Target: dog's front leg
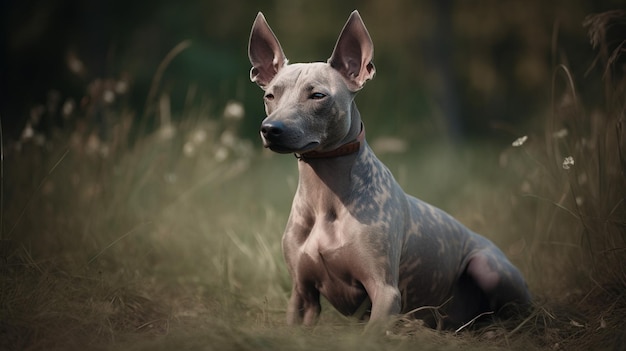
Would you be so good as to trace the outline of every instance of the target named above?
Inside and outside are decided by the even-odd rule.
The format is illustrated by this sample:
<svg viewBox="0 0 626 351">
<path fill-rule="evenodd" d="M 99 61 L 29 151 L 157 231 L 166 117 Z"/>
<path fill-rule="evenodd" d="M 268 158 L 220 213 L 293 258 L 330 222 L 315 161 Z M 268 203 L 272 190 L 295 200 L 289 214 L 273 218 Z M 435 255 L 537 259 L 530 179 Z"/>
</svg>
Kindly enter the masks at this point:
<svg viewBox="0 0 626 351">
<path fill-rule="evenodd" d="M 399 314 L 401 311 L 401 295 L 398 286 L 386 283 L 377 282 L 370 284 L 370 288 L 366 287 L 367 290 L 372 302 L 372 308 L 370 318 L 371 322 L 386 321 L 391 316 Z"/>
<path fill-rule="evenodd" d="M 387 250 L 381 249 L 380 245 L 373 245 L 368 249 L 360 251 L 371 253 L 362 257 L 361 263 L 355 273 L 365 289 L 372 304 L 369 322 L 368 329 L 375 325 L 385 326 L 392 316 L 398 315 L 401 311 L 402 307 L 402 299 L 400 291 L 398 287 L 399 271 L 399 257 L 393 253 L 397 251 L 387 247 Z M 377 239 L 372 242 L 379 242 Z"/>
<path fill-rule="evenodd" d="M 294 284 L 289 302 L 287 308 L 287 321 L 288 325 L 297 325 L 302 324 L 306 326 L 311 326 L 316 323 L 321 311 L 321 307 L 319 299 L 319 292 L 315 289 L 310 289 L 305 291 L 301 291 L 296 284 Z"/>
</svg>

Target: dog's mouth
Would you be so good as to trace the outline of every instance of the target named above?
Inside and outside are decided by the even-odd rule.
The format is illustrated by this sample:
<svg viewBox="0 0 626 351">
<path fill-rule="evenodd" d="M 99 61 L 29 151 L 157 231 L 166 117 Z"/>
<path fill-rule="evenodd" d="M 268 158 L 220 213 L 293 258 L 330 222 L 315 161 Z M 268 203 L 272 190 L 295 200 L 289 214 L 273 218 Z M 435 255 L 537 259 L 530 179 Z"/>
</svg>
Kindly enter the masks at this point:
<svg viewBox="0 0 626 351">
<path fill-rule="evenodd" d="M 296 153 L 300 154 L 311 151 L 317 148 L 321 144 L 316 141 L 308 143 L 302 147 L 290 147 L 275 143 L 268 142 L 267 140 L 263 140 L 264 147 L 269 149 L 275 152 L 283 154 L 290 153 Z"/>
</svg>

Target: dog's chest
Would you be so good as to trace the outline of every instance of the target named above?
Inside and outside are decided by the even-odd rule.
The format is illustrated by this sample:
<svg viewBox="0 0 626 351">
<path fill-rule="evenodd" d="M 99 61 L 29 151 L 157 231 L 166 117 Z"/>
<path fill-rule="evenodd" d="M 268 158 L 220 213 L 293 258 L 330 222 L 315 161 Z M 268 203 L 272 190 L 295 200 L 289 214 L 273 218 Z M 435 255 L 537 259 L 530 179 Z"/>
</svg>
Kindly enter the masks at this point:
<svg viewBox="0 0 626 351">
<path fill-rule="evenodd" d="M 359 271 L 359 245 L 355 244 L 352 235 L 344 232 L 345 228 L 335 223 L 330 223 L 326 221 L 321 221 L 314 225 L 307 238 L 302 243 L 295 258 L 295 262 L 292 262 L 296 275 L 304 286 L 313 286 L 341 313 L 349 315 L 353 314 L 367 296 L 366 292 L 360 281 L 363 272 Z"/>
</svg>

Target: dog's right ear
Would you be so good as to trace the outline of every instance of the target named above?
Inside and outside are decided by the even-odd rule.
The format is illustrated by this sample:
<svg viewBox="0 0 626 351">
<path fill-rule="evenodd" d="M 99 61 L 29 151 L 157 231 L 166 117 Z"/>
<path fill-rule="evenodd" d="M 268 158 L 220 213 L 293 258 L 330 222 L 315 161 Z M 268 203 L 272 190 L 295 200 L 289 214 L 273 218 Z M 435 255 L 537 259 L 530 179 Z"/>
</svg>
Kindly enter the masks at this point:
<svg viewBox="0 0 626 351">
<path fill-rule="evenodd" d="M 278 40 L 269 26 L 263 14 L 259 12 L 254 22 L 250 36 L 248 49 L 248 53 L 252 68 L 250 72 L 250 79 L 258 84 L 263 89 L 274 77 L 281 68 L 286 65 L 288 61 Z"/>
</svg>

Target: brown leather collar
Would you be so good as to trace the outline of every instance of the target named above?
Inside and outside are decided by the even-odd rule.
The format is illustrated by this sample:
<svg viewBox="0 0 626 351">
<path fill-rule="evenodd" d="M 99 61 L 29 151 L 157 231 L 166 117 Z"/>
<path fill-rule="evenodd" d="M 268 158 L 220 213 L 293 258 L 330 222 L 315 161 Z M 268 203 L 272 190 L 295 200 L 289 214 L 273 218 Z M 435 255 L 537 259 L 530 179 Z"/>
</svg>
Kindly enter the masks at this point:
<svg viewBox="0 0 626 351">
<path fill-rule="evenodd" d="M 365 140 L 365 132 L 363 124 L 361 124 L 361 130 L 359 134 L 355 140 L 351 142 L 344 144 L 333 150 L 328 151 L 324 152 L 312 151 L 306 152 L 302 154 L 294 154 L 299 159 L 309 159 L 330 158 L 348 155 L 359 151 L 361 143 Z"/>
</svg>

